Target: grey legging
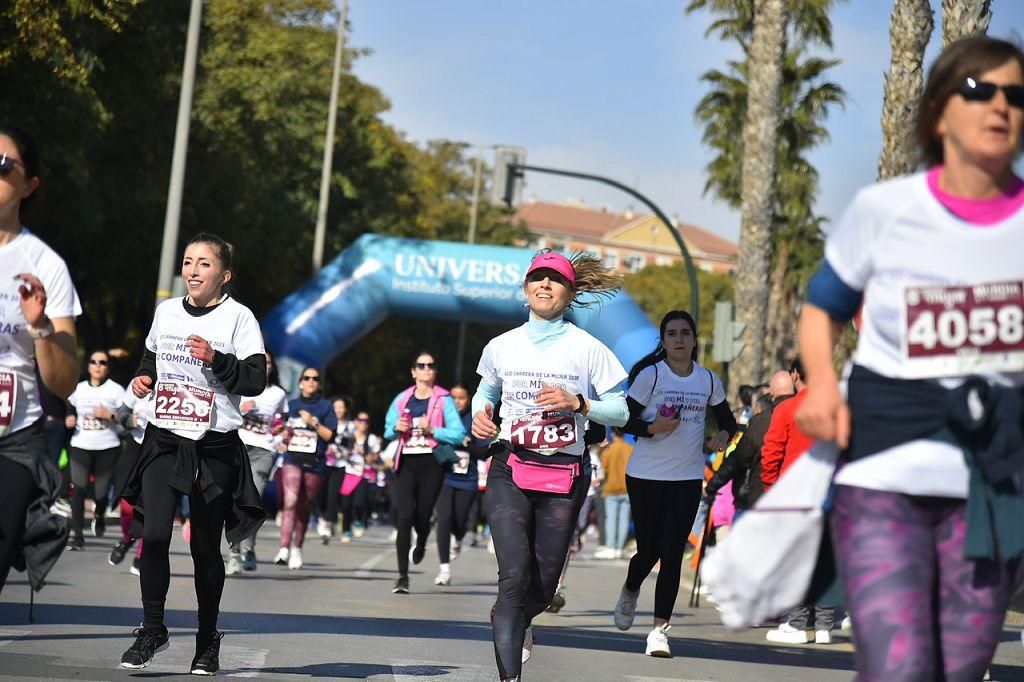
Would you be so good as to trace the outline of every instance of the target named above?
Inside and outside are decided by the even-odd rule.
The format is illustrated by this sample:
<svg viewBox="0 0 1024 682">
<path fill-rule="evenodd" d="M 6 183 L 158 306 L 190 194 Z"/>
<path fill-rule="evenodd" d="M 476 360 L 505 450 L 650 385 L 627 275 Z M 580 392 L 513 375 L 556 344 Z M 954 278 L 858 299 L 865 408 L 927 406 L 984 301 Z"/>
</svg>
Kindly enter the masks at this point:
<svg viewBox="0 0 1024 682">
<path fill-rule="evenodd" d="M 274 462 L 275 456 L 273 452 L 257 446 L 247 445 L 246 447 L 251 466 L 252 475 L 259 495 L 262 496 L 269 478 L 269 474 Z M 243 551 L 254 551 L 256 539 L 256 532 L 237 545 L 232 545 L 230 548 L 233 553 L 239 553 Z"/>
</svg>

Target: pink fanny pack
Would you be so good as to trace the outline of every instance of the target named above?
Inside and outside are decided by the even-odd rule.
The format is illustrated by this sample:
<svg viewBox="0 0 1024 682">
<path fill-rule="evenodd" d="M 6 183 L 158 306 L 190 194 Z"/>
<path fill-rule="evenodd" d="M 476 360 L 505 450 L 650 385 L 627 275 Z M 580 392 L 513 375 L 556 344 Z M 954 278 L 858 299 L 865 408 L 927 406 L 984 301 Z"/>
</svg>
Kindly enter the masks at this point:
<svg viewBox="0 0 1024 682">
<path fill-rule="evenodd" d="M 346 496 L 350 495 L 355 489 L 363 478 L 361 474 L 346 473 L 341 484 L 339 491 L 341 495 Z"/>
<path fill-rule="evenodd" d="M 507 463 L 511 469 L 513 481 L 519 489 L 559 494 L 565 494 L 569 493 L 577 476 L 580 472 L 580 463 L 567 464 L 541 463 L 520 459 L 514 452 L 509 452 Z"/>
</svg>

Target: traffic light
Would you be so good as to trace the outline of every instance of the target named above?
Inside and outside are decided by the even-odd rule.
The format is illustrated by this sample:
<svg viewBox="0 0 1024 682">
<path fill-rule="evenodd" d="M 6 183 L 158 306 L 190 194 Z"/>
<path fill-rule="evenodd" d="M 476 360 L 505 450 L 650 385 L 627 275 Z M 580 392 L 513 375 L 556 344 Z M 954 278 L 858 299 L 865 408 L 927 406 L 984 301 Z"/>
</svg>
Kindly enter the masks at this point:
<svg viewBox="0 0 1024 682">
<path fill-rule="evenodd" d="M 523 147 L 503 146 L 497 146 L 495 156 L 494 175 L 491 190 L 491 202 L 515 211 L 521 202 L 523 182 L 523 172 L 515 168 L 525 164 L 526 159 L 526 151 Z"/>
<path fill-rule="evenodd" d="M 715 305 L 715 316 L 712 355 L 714 361 L 726 363 L 733 361 L 743 350 L 745 344 L 740 340 L 746 323 L 733 321 L 734 307 L 732 301 L 718 301 Z"/>
</svg>

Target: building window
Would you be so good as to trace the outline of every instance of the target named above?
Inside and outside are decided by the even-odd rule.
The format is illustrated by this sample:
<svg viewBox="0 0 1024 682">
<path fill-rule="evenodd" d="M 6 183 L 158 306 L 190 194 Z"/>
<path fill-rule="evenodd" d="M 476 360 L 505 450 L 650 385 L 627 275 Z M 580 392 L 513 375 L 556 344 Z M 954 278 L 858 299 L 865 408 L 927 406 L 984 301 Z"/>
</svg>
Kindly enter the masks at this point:
<svg viewBox="0 0 1024 682">
<path fill-rule="evenodd" d="M 618 269 L 619 265 L 619 252 L 610 250 L 605 252 L 603 260 L 603 265 L 608 268 L 613 269 Z"/>
<path fill-rule="evenodd" d="M 645 266 L 645 259 L 643 255 L 631 254 L 625 257 L 624 263 L 626 270 L 631 273 L 637 272 Z"/>
</svg>

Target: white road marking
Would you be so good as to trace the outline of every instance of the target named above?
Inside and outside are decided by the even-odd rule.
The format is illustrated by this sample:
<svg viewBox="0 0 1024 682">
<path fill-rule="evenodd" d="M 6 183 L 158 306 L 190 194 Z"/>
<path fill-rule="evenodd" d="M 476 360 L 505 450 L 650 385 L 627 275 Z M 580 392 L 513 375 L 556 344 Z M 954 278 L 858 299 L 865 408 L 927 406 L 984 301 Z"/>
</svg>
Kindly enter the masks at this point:
<svg viewBox="0 0 1024 682">
<path fill-rule="evenodd" d="M 359 566 L 359 567 L 355 572 L 355 576 L 363 578 L 370 576 L 373 568 L 374 568 L 387 557 L 392 554 L 392 550 L 386 550 L 368 560 Z"/>
<path fill-rule="evenodd" d="M 0 630 L 0 648 L 7 645 L 21 637 L 30 634 L 30 631 Z"/>
</svg>

